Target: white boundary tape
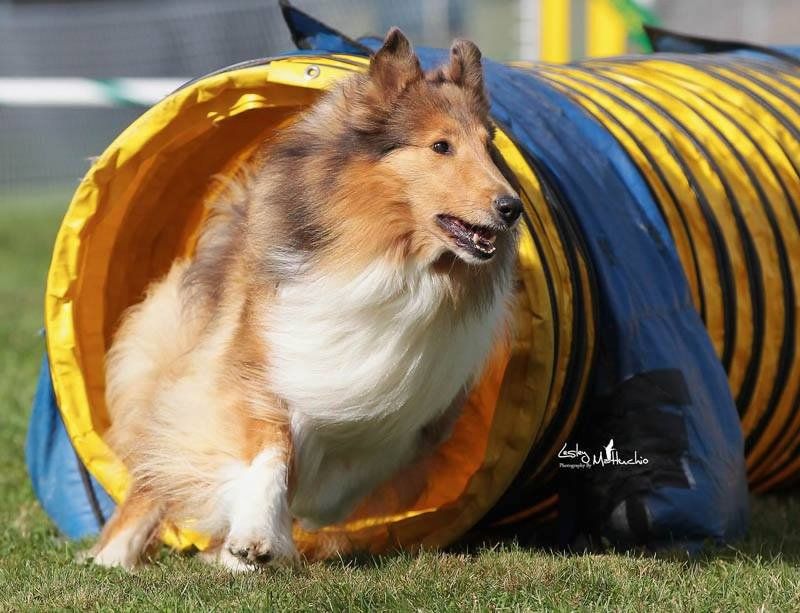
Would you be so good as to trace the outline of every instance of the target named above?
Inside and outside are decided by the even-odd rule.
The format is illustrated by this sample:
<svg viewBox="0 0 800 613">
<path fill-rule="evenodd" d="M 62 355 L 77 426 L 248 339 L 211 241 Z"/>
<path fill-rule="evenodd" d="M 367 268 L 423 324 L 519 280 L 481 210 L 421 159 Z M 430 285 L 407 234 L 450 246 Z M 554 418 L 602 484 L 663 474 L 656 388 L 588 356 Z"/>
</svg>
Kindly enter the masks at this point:
<svg viewBox="0 0 800 613">
<path fill-rule="evenodd" d="M 188 78 L 119 78 L 104 80 L 97 80 L 81 78 L 44 78 L 0 77 L 0 106 L 57 106 L 90 107 L 151 106 L 189 80 Z"/>
</svg>

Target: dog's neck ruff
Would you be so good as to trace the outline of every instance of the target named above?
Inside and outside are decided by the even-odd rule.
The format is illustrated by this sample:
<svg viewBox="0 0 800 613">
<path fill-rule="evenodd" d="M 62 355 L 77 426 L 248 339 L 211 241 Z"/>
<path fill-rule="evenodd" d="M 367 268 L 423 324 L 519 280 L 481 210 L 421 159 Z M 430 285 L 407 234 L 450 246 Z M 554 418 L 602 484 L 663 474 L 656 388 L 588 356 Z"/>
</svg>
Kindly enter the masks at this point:
<svg viewBox="0 0 800 613">
<path fill-rule="evenodd" d="M 379 261 L 352 277 L 306 274 L 293 282 L 281 284 L 275 302 L 270 305 L 266 329 L 269 350 L 270 382 L 275 392 L 285 400 L 293 413 L 300 413 L 323 424 L 381 420 L 411 406 L 424 405 L 433 413 L 443 410 L 484 360 L 503 310 L 499 290 L 489 304 L 454 307 L 447 278 L 417 269 L 399 270 Z"/>
<path fill-rule="evenodd" d="M 306 514 L 330 516 L 331 506 L 347 506 L 340 498 L 361 495 L 385 479 L 416 452 L 420 429 L 439 416 L 481 369 L 504 316 L 506 288 L 498 278 L 486 304 L 465 303 L 457 307 L 451 296 L 450 279 L 423 269 L 399 269 L 378 261 L 352 277 L 306 274 L 279 287 L 275 302 L 270 304 L 265 325 L 271 389 L 286 401 L 290 413 L 296 457 L 297 487 L 292 508 L 326 506 L 325 513 L 307 509 Z M 340 490 L 336 502 L 319 502 L 323 483 Z M 347 471 L 357 483 L 347 484 L 348 478 L 335 471 Z"/>
</svg>

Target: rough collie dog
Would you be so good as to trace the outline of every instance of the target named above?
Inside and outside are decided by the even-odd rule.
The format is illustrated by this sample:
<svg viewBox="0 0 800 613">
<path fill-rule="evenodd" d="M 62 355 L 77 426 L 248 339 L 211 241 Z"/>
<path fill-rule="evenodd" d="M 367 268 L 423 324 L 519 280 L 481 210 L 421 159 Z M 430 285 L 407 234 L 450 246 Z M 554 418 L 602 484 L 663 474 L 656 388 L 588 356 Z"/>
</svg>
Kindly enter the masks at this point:
<svg viewBox="0 0 800 613">
<path fill-rule="evenodd" d="M 369 492 L 447 437 L 465 395 L 505 323 L 515 261 L 520 201 L 493 161 L 490 124 L 479 49 L 463 39 L 453 44 L 449 64 L 425 74 L 403 33 L 391 29 L 367 72 L 344 80 L 260 151 L 246 180 L 215 204 L 192 260 L 176 262 L 166 277 L 151 286 L 144 301 L 126 311 L 107 359 L 107 398 L 112 424 L 106 439 L 131 472 L 132 486 L 91 553 L 96 564 L 132 567 L 161 525 L 185 525 L 212 536 L 210 555 L 228 568 L 241 570 L 295 561 L 297 554 L 291 531 L 295 519 L 310 529 L 341 522 Z"/>
</svg>

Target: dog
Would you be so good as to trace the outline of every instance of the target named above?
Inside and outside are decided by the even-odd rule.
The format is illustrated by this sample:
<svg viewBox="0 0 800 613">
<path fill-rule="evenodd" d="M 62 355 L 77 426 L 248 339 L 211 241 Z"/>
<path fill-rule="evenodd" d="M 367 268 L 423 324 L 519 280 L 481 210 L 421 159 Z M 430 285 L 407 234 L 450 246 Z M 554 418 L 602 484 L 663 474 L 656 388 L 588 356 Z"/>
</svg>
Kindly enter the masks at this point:
<svg viewBox="0 0 800 613">
<path fill-rule="evenodd" d="M 507 329 L 522 203 L 496 163 L 479 49 L 466 39 L 453 42 L 448 64 L 425 73 L 407 38 L 394 27 L 364 73 L 347 77 L 256 153 L 246 177 L 224 190 L 204 224 L 194 257 L 176 261 L 166 276 L 149 287 L 145 299 L 124 313 L 106 359 L 106 395 L 111 424 L 105 439 L 131 472 L 131 487 L 90 553 L 96 565 L 132 568 L 163 525 L 190 527 L 211 537 L 205 556 L 232 570 L 251 570 L 260 566 L 293 564 L 300 558 L 291 533 L 295 520 L 310 530 L 343 522 L 365 496 L 447 438 L 466 394 L 493 346 Z"/>
</svg>

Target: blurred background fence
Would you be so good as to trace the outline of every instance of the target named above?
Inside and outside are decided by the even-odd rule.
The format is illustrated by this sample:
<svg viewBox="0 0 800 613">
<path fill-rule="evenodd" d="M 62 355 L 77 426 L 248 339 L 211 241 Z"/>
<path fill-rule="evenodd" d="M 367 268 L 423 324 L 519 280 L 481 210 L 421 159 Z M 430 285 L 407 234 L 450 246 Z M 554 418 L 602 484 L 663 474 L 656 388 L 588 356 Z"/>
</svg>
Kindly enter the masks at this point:
<svg viewBox="0 0 800 613">
<path fill-rule="evenodd" d="M 32 188 L 71 190 L 88 167 L 90 157 L 101 152 L 111 140 L 153 102 L 181 81 L 242 60 L 272 55 L 293 47 L 275 0 L 72 0 L 66 1 L 0 0 L 0 207 L 5 195 Z M 381 34 L 391 25 L 400 25 L 418 45 L 446 46 L 455 35 L 474 38 L 488 56 L 501 60 L 518 59 L 564 61 L 590 55 L 607 55 L 644 50 L 639 28 L 642 20 L 678 30 L 715 37 L 743 39 L 766 44 L 799 43 L 800 0 L 297 0 L 293 3 L 350 35 Z"/>
</svg>

